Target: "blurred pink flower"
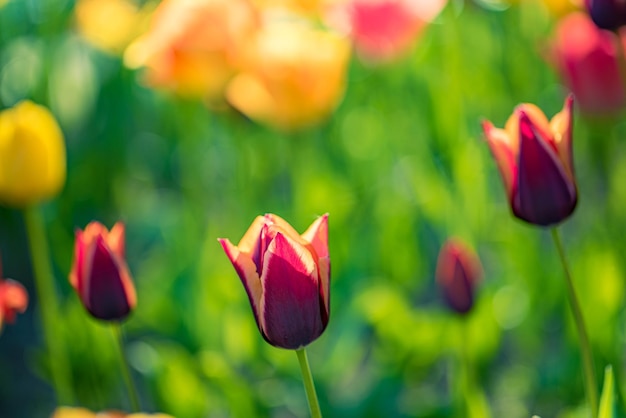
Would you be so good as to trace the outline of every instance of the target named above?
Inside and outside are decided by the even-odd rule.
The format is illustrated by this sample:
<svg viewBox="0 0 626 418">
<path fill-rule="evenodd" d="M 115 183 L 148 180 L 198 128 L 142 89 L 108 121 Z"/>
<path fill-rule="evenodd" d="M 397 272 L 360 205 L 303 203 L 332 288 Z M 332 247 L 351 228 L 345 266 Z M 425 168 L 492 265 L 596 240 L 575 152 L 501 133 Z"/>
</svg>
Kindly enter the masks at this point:
<svg viewBox="0 0 626 418">
<path fill-rule="evenodd" d="M 582 112 L 590 114 L 602 114 L 618 112 L 625 103 L 624 79 L 621 73 L 620 62 L 624 55 L 624 47 L 623 40 L 616 34 L 606 30 L 598 29 L 589 16 L 581 12 L 576 12 L 565 17 L 557 25 L 549 59 L 553 61 L 561 75 L 565 83 L 574 94 Z"/>
<path fill-rule="evenodd" d="M 10 279 L 2 279 L 0 275 L 0 330 L 2 327 L 3 322 L 13 323 L 15 320 L 16 313 L 22 313 L 26 310 L 28 303 L 28 295 L 22 284 Z"/>
<path fill-rule="evenodd" d="M 373 62 L 382 62 L 392 60 L 406 53 L 416 39 L 429 22 L 433 20 L 446 5 L 447 0 L 339 0 L 331 3 L 327 19 L 330 25 L 350 36 L 360 57 L 366 61 Z"/>
</svg>

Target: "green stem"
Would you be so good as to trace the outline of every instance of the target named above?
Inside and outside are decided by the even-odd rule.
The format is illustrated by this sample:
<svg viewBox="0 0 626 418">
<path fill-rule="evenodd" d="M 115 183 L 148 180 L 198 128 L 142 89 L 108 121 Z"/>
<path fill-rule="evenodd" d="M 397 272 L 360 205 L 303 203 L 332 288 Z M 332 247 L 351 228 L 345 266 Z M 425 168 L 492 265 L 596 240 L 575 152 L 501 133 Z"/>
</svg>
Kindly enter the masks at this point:
<svg viewBox="0 0 626 418">
<path fill-rule="evenodd" d="M 582 313 L 576 294 L 574 286 L 565 256 L 563 247 L 559 233 L 556 227 L 551 230 L 553 240 L 558 252 L 564 270 L 569 300 L 576 326 L 581 350 L 587 395 L 592 417 L 597 418 L 598 414 L 598 396 L 595 378 L 595 372 L 591 347 L 586 330 Z"/>
<path fill-rule="evenodd" d="M 59 307 L 49 255 L 49 251 L 43 218 L 38 208 L 33 206 L 24 209 L 23 213 L 31 256 L 36 292 L 43 329 L 45 342 L 49 356 L 50 369 L 52 381 L 57 397 L 58 403 L 62 405 L 70 405 L 74 403 L 74 397 L 72 386 L 70 370 L 63 344 L 62 334 L 58 330 Z"/>
<path fill-rule="evenodd" d="M 133 412 L 140 412 L 140 406 L 139 397 L 130 373 L 130 369 L 125 354 L 124 356 L 123 340 L 124 338 L 121 323 L 116 322 L 112 324 L 112 329 L 120 360 L 123 379 L 126 384 Z"/>
<path fill-rule="evenodd" d="M 296 352 L 300 366 L 302 376 L 308 403 L 311 415 L 312 418 L 320 418 L 322 417 L 313 380 L 305 348 L 297 349 Z"/>
</svg>

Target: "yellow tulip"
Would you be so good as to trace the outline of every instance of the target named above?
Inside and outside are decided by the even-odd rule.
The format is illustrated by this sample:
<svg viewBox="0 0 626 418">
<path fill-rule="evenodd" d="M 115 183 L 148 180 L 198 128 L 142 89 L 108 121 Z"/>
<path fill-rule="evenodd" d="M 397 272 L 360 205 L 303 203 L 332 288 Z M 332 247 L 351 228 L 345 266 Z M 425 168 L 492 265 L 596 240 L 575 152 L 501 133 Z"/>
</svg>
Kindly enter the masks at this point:
<svg viewBox="0 0 626 418">
<path fill-rule="evenodd" d="M 78 0 L 75 7 L 75 21 L 78 32 L 88 42 L 97 48 L 109 53 L 120 54 L 132 40 L 138 36 L 147 25 L 149 16 L 154 7 L 149 3 L 141 9 L 133 2 L 129 0 Z"/>
<path fill-rule="evenodd" d="M 350 55 L 350 45 L 348 39 L 336 33 L 315 28 L 307 22 L 296 19 L 282 19 L 278 18 L 266 23 L 249 47 L 245 68 L 232 80 L 227 89 L 226 96 L 231 105 L 254 120 L 268 124 L 282 130 L 289 131 L 319 123 L 331 113 L 343 96 L 345 88 L 345 75 Z"/>
<path fill-rule="evenodd" d="M 68 407 L 58 407 L 50 418 L 173 418 L 172 416 L 158 413 L 154 414 L 139 413 L 129 414 L 117 411 L 108 411 L 96 413 L 84 408 Z"/>
<path fill-rule="evenodd" d="M 60 128 L 53 116 L 47 108 L 28 101 L 24 101 L 9 109 L 0 112 L 0 202 L 15 206 L 21 207 L 54 197 L 62 189 L 66 176 L 66 155 L 64 139 Z"/>
</svg>

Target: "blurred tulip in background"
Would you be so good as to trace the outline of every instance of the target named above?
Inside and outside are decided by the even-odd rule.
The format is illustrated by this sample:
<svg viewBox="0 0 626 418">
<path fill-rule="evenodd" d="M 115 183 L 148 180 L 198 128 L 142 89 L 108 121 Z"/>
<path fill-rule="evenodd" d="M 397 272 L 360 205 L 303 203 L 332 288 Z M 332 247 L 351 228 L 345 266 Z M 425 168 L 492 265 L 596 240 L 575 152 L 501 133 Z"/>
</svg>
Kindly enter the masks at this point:
<svg viewBox="0 0 626 418">
<path fill-rule="evenodd" d="M 66 176 L 66 152 L 63 134 L 56 120 L 47 108 L 25 100 L 14 107 L 0 112 L 0 202 L 13 206 L 22 207 L 48 199 L 59 193 L 65 182 Z"/>
<path fill-rule="evenodd" d="M 586 8 L 593 21 L 599 28 L 611 30 L 615 30 L 626 24 L 626 3 L 622 0 L 584 0 Z"/>
<path fill-rule="evenodd" d="M 328 18 L 330 25 L 345 33 L 350 37 L 359 56 L 366 61 L 373 62 L 389 61 L 407 53 L 419 35 L 446 5 L 447 0 L 340 0 L 330 4 Z"/>
<path fill-rule="evenodd" d="M 186 97 L 203 98 L 212 101 L 220 101 L 226 84 L 239 66 L 241 48 L 248 43 L 258 24 L 256 11 L 247 0 L 164 0 L 155 10 L 148 31 L 129 46 L 125 53 L 125 63 L 133 68 L 145 67 L 146 82 L 151 86 L 165 89 Z"/>
<path fill-rule="evenodd" d="M 328 215 L 320 216 L 301 236 L 284 219 L 272 214 L 267 214 L 256 218 L 237 246 L 233 245 L 228 239 L 219 239 L 223 248 L 238 274 L 248 295 L 257 324 L 264 339 L 272 345 L 287 349 L 299 349 L 311 343 L 322 334 L 328 323 L 330 311 L 330 259 L 328 251 Z"/>
<path fill-rule="evenodd" d="M 50 418 L 173 418 L 169 415 L 157 413 L 155 414 L 139 413 L 128 414 L 118 411 L 107 411 L 95 413 L 85 408 L 65 407 L 58 407 Z"/>
<path fill-rule="evenodd" d="M 109 53 L 116 54 L 121 54 L 131 41 L 146 29 L 151 10 L 155 8 L 149 3 L 142 8 L 130 0 L 79 0 L 75 7 L 75 17 L 77 29 L 80 35 L 95 47 Z"/>
<path fill-rule="evenodd" d="M 75 241 L 74 258 L 69 280 L 83 304 L 90 314 L 96 318 L 104 320 L 123 320 L 136 305 L 136 293 L 125 258 L 125 230 L 123 224 L 117 222 L 109 232 L 101 223 L 92 222 L 82 231 L 77 229 Z"/>
<path fill-rule="evenodd" d="M 574 94 L 582 112 L 593 115 L 612 114 L 618 112 L 623 108 L 626 99 L 624 87 L 623 65 L 624 53 L 624 40 L 619 36 L 609 31 L 597 28 L 586 14 L 578 12 L 569 15 L 560 20 L 557 25 L 549 58 L 557 68 L 566 84 Z"/>
<path fill-rule="evenodd" d="M 321 122 L 331 114 L 342 98 L 345 90 L 345 81 L 350 52 L 348 40 L 337 33 L 313 27 L 309 21 L 293 16 L 268 14 L 264 20 L 263 26 L 247 49 L 245 65 L 243 69 L 228 86 L 227 95 L 228 102 L 242 113 L 254 120 L 285 131 L 291 131 L 311 126 Z"/>
<path fill-rule="evenodd" d="M 19 282 L 9 279 L 2 279 L 2 273 L 0 270 L 0 332 L 5 322 L 10 324 L 14 322 L 17 313 L 22 313 L 26 310 L 28 303 L 28 295 L 25 289 Z"/>
<path fill-rule="evenodd" d="M 475 287 L 480 280 L 482 275 L 482 269 L 480 261 L 474 252 L 463 242 L 458 239 L 449 239 L 445 243 L 440 251 L 437 263 L 436 276 L 436 280 L 443 294 L 445 300 L 450 309 L 460 314 L 465 314 L 469 312 L 474 304 L 474 299 Z"/>
<path fill-rule="evenodd" d="M 569 217 L 576 207 L 578 195 L 574 173 L 572 149 L 572 109 L 573 99 L 570 95 L 565 102 L 564 108 L 549 121 L 539 108 L 531 104 L 522 104 L 516 107 L 513 114 L 508 120 L 504 129 L 495 128 L 488 120 L 483 123 L 483 130 L 501 174 L 511 208 L 515 216 L 527 222 L 542 226 L 547 226 L 557 224 Z"/>
</svg>

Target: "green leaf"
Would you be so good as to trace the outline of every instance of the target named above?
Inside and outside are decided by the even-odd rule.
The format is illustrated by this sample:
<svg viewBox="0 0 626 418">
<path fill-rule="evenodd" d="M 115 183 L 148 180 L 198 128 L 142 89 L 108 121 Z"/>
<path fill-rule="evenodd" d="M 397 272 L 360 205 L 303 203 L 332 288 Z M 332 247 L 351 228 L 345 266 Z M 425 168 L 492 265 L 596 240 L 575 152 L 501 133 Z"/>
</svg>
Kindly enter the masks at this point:
<svg viewBox="0 0 626 418">
<path fill-rule="evenodd" d="M 614 377 L 612 367 L 613 366 L 609 365 L 605 369 L 605 373 L 603 386 L 603 390 L 601 395 L 599 411 L 599 418 L 614 418 L 615 414 L 614 413 Z"/>
</svg>

